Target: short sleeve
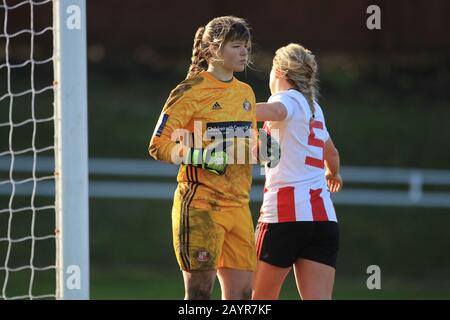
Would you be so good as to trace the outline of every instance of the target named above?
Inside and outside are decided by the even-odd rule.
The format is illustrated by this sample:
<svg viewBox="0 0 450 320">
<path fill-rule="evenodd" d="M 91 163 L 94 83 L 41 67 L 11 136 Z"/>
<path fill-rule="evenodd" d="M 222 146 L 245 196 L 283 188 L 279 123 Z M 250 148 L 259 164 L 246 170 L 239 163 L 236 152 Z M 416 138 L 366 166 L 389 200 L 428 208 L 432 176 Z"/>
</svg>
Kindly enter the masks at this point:
<svg viewBox="0 0 450 320">
<path fill-rule="evenodd" d="M 323 111 L 316 101 L 315 103 L 316 113 L 316 115 L 321 123 L 322 122 L 323 140 L 324 141 L 326 142 L 329 138 L 330 137 L 329 133 L 327 129 L 326 123 Z"/>
<path fill-rule="evenodd" d="M 280 93 L 273 95 L 269 98 L 268 103 L 272 103 L 277 102 L 281 103 L 285 108 L 287 112 L 287 117 L 283 120 L 286 120 L 291 119 L 295 109 L 294 100 L 286 94 Z"/>
</svg>

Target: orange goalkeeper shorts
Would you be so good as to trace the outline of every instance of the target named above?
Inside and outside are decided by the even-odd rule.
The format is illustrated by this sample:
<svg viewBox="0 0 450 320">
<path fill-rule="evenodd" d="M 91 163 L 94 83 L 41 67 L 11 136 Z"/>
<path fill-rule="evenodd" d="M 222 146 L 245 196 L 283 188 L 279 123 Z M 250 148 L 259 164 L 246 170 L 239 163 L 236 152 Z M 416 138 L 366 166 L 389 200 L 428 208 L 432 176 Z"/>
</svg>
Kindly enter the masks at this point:
<svg viewBox="0 0 450 320">
<path fill-rule="evenodd" d="M 181 269 L 187 271 L 214 270 L 221 268 L 230 268 L 249 271 L 254 271 L 256 264 L 256 256 L 254 234 L 254 228 L 250 210 L 248 205 L 241 207 L 231 207 L 206 210 L 200 206 L 196 206 L 195 199 L 189 199 L 189 194 L 193 195 L 195 191 L 184 190 L 180 192 L 180 185 L 175 192 L 172 214 L 173 243 L 176 257 Z M 188 188 L 195 188 L 195 184 L 191 184 Z"/>
</svg>

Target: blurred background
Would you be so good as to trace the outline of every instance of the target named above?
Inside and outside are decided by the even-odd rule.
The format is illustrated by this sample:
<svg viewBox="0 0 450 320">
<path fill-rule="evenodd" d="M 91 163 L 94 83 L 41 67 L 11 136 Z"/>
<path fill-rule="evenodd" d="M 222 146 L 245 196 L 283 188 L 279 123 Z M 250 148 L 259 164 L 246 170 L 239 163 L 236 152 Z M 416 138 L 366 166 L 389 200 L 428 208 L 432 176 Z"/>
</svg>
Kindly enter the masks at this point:
<svg viewBox="0 0 450 320">
<path fill-rule="evenodd" d="M 161 109 L 171 90 L 185 78 L 190 61 L 194 34 L 198 28 L 216 16 L 233 15 L 246 18 L 252 28 L 254 64 L 246 71 L 235 76 L 251 85 L 258 101 L 266 101 L 269 96 L 268 82 L 273 54 L 277 48 L 291 42 L 298 42 L 313 51 L 319 63 L 320 95 L 319 102 L 324 110 L 328 129 L 340 153 L 345 190 L 333 197 L 341 227 L 341 247 L 338 262 L 334 295 L 335 299 L 450 299 L 450 47 L 450 2 L 441 0 L 423 1 L 302 1 L 180 1 L 87 0 L 89 145 L 90 167 L 90 217 L 91 299 L 183 299 L 183 281 L 172 249 L 171 208 L 177 167 L 154 162 L 148 155 L 147 148 Z M 6 46 L 5 37 L 1 38 L 0 94 L 25 91 L 34 83 L 35 88 L 45 88 L 52 85 L 53 65 L 44 61 L 52 56 L 52 31 L 35 36 L 33 58 L 44 62 L 34 67 L 34 77 L 30 78 L 30 65 L 10 70 L 5 64 L 18 64 L 30 58 L 30 38 L 28 34 L 18 35 Z M 17 122 L 30 116 L 30 106 L 35 100 L 36 118 L 52 114 L 53 91 L 46 90 L 33 97 L 28 94 L 15 98 L 12 119 Z M 13 223 L 3 211 L 0 215 L 0 238 L 29 235 L 31 219 L 25 215 L 14 216 Z M 8 150 L 11 140 L 16 149 L 29 147 L 32 128 L 18 127 L 10 139 L 10 126 L 0 126 L 0 152 Z M 8 11 L 7 33 L 11 34 L 30 25 L 30 5 Z M 20 265 L 29 258 L 30 245 L 25 243 L 11 251 L 0 242 L 0 262 Z M 16 272 L 4 289 L 9 295 L 27 291 L 29 273 Z M 51 24 L 51 5 L 35 6 L 34 30 L 43 30 Z M 263 179 L 256 167 L 251 207 L 255 222 L 259 213 Z M 18 194 L 12 199 L 6 189 L 0 188 L 0 207 L 26 206 L 31 198 Z M 381 29 L 371 30 L 366 27 L 368 5 L 378 5 L 381 11 Z M 369 265 L 378 265 L 381 270 L 381 290 L 369 290 L 366 285 Z M 292 273 L 282 289 L 281 299 L 298 299 Z M 53 127 L 48 124 L 38 130 L 37 143 L 47 144 L 53 140 Z M 50 243 L 35 250 L 36 262 L 52 258 L 54 243 Z M 52 225 L 53 215 L 47 213 L 36 220 L 36 233 Z M 9 99 L 0 99 L 1 123 L 7 122 L 11 113 Z M 1 180 L 10 178 L 10 160 L 0 156 Z M 52 286 L 50 274 L 40 280 L 43 292 Z M 44 187 L 37 202 L 52 203 Z M 25 164 L 13 172 L 18 177 L 28 177 Z M 219 286 L 216 282 L 214 297 L 220 298 Z M 42 164 L 53 154 L 43 152 Z M 7 1 L 10 6 L 21 1 Z M 36 278 L 35 290 L 40 291 Z M 6 25 L 4 15 L 0 25 Z"/>
</svg>

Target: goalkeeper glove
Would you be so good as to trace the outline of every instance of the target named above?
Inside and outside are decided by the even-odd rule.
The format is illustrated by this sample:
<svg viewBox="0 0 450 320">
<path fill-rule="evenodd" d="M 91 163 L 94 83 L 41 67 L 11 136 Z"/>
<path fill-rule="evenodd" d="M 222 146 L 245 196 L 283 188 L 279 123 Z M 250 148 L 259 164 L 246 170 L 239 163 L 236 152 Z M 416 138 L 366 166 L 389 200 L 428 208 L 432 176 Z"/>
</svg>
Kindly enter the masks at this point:
<svg viewBox="0 0 450 320">
<path fill-rule="evenodd" d="M 272 168 L 277 166 L 281 156 L 281 150 L 279 142 L 268 133 L 264 130 L 261 129 L 259 139 L 259 162 L 263 165 L 267 164 L 268 168 Z"/>
<path fill-rule="evenodd" d="M 190 165 L 208 170 L 208 171 L 217 175 L 221 175 L 225 174 L 226 169 L 228 160 L 228 156 L 226 151 L 226 147 L 218 148 L 219 144 L 227 145 L 229 144 L 222 141 L 216 143 L 212 143 L 205 148 L 202 149 L 198 148 L 190 148 L 187 153 L 184 160 L 184 164 Z"/>
</svg>

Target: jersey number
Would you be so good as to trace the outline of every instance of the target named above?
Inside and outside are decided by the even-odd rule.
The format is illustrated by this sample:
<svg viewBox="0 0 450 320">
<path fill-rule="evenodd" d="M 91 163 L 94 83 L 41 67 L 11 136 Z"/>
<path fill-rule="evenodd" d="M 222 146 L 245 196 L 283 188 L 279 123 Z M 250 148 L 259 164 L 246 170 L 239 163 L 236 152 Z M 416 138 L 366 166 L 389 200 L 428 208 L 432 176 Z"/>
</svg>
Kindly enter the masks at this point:
<svg viewBox="0 0 450 320">
<path fill-rule="evenodd" d="M 324 167 L 323 151 L 324 147 L 324 141 L 317 139 L 314 132 L 314 128 L 323 130 L 323 124 L 321 121 L 313 120 L 315 121 L 311 121 L 309 127 L 310 133 L 308 137 L 308 145 L 318 147 L 322 149 L 322 159 L 313 158 L 313 157 L 306 156 L 305 160 L 305 164 L 323 169 Z"/>
</svg>

